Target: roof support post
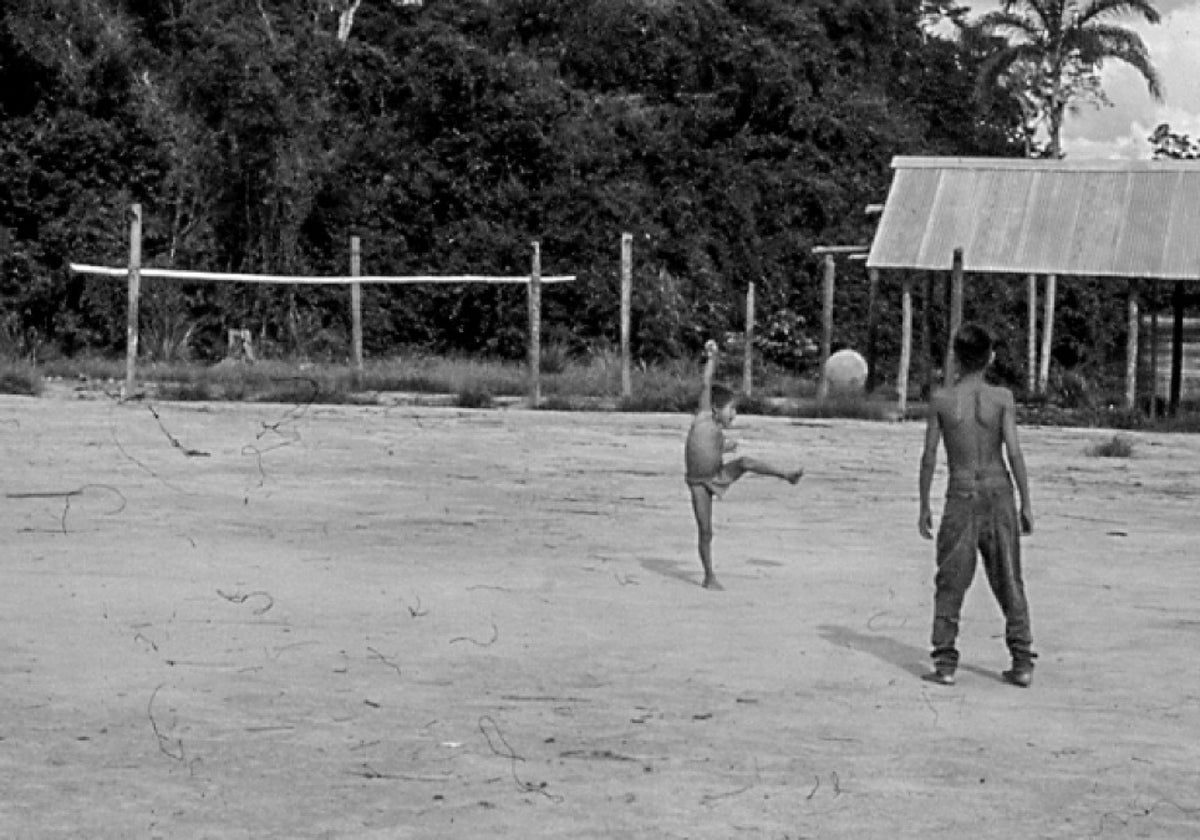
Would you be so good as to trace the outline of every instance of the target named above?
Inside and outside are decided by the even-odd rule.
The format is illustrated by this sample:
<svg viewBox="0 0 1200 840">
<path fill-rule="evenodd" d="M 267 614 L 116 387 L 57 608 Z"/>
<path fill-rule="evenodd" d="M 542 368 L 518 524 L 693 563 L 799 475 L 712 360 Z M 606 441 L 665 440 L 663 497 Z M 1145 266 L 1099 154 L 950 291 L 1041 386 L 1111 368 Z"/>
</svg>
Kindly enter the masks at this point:
<svg viewBox="0 0 1200 840">
<path fill-rule="evenodd" d="M 1047 389 L 1053 337 L 1054 314 L 1056 295 L 1056 275 L 1050 274 L 1046 279 L 1041 355 L 1037 387 L 1038 393 L 1045 393 Z"/>
<path fill-rule="evenodd" d="M 1037 275 L 1032 273 L 1027 276 L 1027 298 L 1028 306 L 1027 329 L 1027 374 L 1026 389 L 1029 394 L 1035 393 L 1037 378 L 1038 355 L 1037 350 Z"/>
<path fill-rule="evenodd" d="M 877 333 L 878 309 L 877 302 L 879 282 L 879 270 L 874 268 L 868 268 L 869 285 L 868 289 L 866 355 L 867 369 L 866 390 L 869 394 L 874 389 L 877 383 Z"/>
<path fill-rule="evenodd" d="M 1159 351 L 1159 331 L 1158 327 L 1159 311 L 1159 289 L 1158 280 L 1152 281 L 1151 294 L 1150 333 L 1149 337 L 1150 351 L 1150 368 L 1149 377 L 1151 381 L 1151 394 L 1149 415 L 1151 420 L 1157 419 L 1159 410 L 1159 399 L 1158 395 L 1159 387 L 1158 363 Z"/>
<path fill-rule="evenodd" d="M 1173 417 L 1177 415 L 1180 407 L 1182 386 L 1183 349 L 1184 327 L 1184 281 L 1175 281 L 1172 297 L 1173 317 L 1172 344 L 1169 403 L 1168 414 Z"/>
<path fill-rule="evenodd" d="M 932 336 L 932 314 L 934 291 L 934 283 L 932 271 L 923 271 L 923 277 L 921 327 L 921 351 L 924 367 L 923 391 L 925 396 L 931 396 L 934 389 L 933 341 Z"/>
<path fill-rule="evenodd" d="M 902 329 L 899 368 L 897 378 L 898 409 L 901 420 L 906 416 L 908 389 L 908 384 L 911 354 L 913 320 L 911 282 L 907 273 L 903 276 L 902 295 Z"/>
<path fill-rule="evenodd" d="M 963 303 L 963 250 L 961 247 L 954 249 L 951 276 L 951 291 L 949 321 L 949 331 L 944 376 L 944 384 L 951 387 L 956 379 L 956 369 L 957 365 L 954 352 L 954 340 L 962 325 Z"/>
<path fill-rule="evenodd" d="M 1126 335 L 1126 407 L 1130 412 L 1138 406 L 1138 327 L 1139 323 L 1138 308 L 1138 281 L 1130 279 L 1128 308 L 1129 320 Z"/>
</svg>

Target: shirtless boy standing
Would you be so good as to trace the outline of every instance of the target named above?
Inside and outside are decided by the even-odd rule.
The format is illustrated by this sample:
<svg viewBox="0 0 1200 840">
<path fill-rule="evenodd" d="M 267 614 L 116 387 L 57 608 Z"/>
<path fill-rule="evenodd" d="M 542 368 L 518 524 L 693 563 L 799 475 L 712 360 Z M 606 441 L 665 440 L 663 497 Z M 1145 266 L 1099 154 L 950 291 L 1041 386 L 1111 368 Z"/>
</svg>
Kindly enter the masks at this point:
<svg viewBox="0 0 1200 840">
<path fill-rule="evenodd" d="M 698 409 L 688 434 L 685 446 L 685 480 L 689 488 L 698 529 L 699 553 L 704 572 L 702 587 L 715 590 L 723 589 L 713 574 L 711 555 L 712 529 L 712 497 L 721 498 L 727 489 L 745 473 L 750 472 L 781 478 L 794 485 L 800 480 L 804 469 L 786 471 L 754 458 L 743 456 L 724 462 L 723 455 L 736 449 L 736 442 L 726 442 L 723 430 L 729 427 L 736 417 L 736 395 L 722 385 L 712 385 L 719 349 L 715 341 L 710 340 L 705 344 L 706 360 Z"/>
<path fill-rule="evenodd" d="M 1028 606 L 1022 579 L 1019 536 L 1033 531 L 1033 517 L 1024 458 L 1018 441 L 1013 394 L 1008 389 L 986 385 L 983 374 L 994 358 L 991 335 L 979 325 L 966 324 L 956 334 L 953 348 L 962 374 L 954 385 L 936 393 L 931 401 L 919 477 L 920 508 L 918 529 L 923 538 L 932 538 L 930 491 L 936 465 L 939 440 L 944 440 L 949 473 L 944 512 L 937 534 L 937 561 L 935 605 L 932 639 L 934 670 L 926 679 L 944 685 L 953 685 L 959 656 L 955 645 L 963 599 L 975 573 L 977 552 L 982 557 L 987 579 L 1006 619 L 1005 638 L 1013 666 L 1002 674 L 1005 680 L 1022 688 L 1031 685 L 1034 658 Z M 1021 501 L 1019 517 L 1013 493 L 1014 479 Z"/>
</svg>

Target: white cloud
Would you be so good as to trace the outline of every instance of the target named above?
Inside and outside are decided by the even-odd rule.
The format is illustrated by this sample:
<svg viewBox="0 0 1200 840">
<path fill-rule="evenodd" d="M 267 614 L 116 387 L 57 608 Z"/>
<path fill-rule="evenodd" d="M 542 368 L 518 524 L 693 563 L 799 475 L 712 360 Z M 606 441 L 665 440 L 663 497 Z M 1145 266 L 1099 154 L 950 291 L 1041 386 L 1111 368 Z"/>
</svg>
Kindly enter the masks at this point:
<svg viewBox="0 0 1200 840">
<path fill-rule="evenodd" d="M 1131 29 L 1141 36 L 1162 79 L 1165 101 L 1159 104 L 1150 97 L 1144 79 L 1134 70 L 1124 63 L 1111 62 L 1102 69 L 1102 83 L 1113 107 L 1097 109 L 1087 107 L 1067 116 L 1063 131 L 1063 148 L 1072 159 L 1097 158 L 1150 158 L 1151 150 L 1147 138 L 1160 123 L 1169 123 L 1173 131 L 1200 139 L 1200 0 L 1158 0 L 1154 4 L 1162 16 L 1158 25 L 1147 24 L 1139 18 L 1113 18 L 1111 22 Z M 972 18 L 1001 6 L 1000 0 L 981 0 L 972 10 Z"/>
<path fill-rule="evenodd" d="M 1113 63 L 1104 67 L 1102 81 L 1113 107 L 1095 111 L 1087 110 L 1069 117 L 1064 125 L 1063 146 L 1068 155 L 1074 159 L 1120 157 L 1149 158 L 1151 151 L 1147 138 L 1157 125 L 1166 122 L 1177 132 L 1200 138 L 1200 21 L 1200 0 L 1158 3 L 1164 15 L 1160 25 L 1127 24 L 1141 36 L 1163 81 L 1165 101 L 1160 104 L 1152 100 L 1140 75 L 1126 65 Z"/>
</svg>

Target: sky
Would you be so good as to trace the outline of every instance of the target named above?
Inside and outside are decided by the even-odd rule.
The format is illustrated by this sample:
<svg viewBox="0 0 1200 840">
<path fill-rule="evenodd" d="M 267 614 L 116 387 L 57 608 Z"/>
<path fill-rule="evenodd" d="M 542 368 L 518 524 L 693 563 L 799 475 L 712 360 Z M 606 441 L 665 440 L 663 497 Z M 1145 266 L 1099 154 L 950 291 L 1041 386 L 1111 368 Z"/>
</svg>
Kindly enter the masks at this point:
<svg viewBox="0 0 1200 840">
<path fill-rule="evenodd" d="M 1136 17 L 1116 18 L 1110 21 L 1138 33 L 1147 46 L 1153 65 L 1158 69 L 1164 90 L 1164 102 L 1155 102 L 1149 95 L 1145 82 L 1138 72 L 1119 62 L 1107 62 L 1102 69 L 1102 86 L 1112 103 L 1111 107 L 1096 109 L 1089 106 L 1066 117 L 1062 136 L 1064 150 L 1068 158 L 1077 160 L 1102 158 L 1151 159 L 1151 148 L 1147 138 L 1161 122 L 1169 123 L 1173 131 L 1200 141 L 1200 0 L 1157 0 L 1154 4 L 1162 18 L 1158 25 L 1150 25 Z M 976 16 L 1000 6 L 992 0 L 981 0 L 970 7 Z"/>
</svg>

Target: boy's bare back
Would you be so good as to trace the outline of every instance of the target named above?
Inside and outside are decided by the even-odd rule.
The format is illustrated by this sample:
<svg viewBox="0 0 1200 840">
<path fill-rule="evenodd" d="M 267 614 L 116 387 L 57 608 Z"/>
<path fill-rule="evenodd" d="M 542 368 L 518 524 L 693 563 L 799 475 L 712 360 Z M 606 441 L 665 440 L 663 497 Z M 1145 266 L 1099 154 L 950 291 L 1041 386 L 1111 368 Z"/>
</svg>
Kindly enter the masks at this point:
<svg viewBox="0 0 1200 840">
<path fill-rule="evenodd" d="M 980 380 L 962 382 L 935 395 L 931 409 L 937 413 L 943 437 L 950 476 L 980 477 L 1007 472 L 1003 449 L 1005 440 L 1004 431 L 1004 418 L 1012 416 L 1013 397 L 1008 389 L 988 385 Z"/>
<path fill-rule="evenodd" d="M 988 385 L 979 372 L 965 377 L 953 386 L 937 392 L 931 402 L 920 475 L 921 509 L 918 527 L 923 536 L 931 537 L 932 521 L 929 496 L 939 442 L 944 442 L 949 474 L 948 493 L 969 492 L 994 482 L 1008 483 L 1011 477 L 1021 498 L 1021 524 L 1023 533 L 1032 533 L 1033 518 L 1025 463 L 1017 433 L 1015 401 L 1011 391 L 1006 388 Z"/>
</svg>

